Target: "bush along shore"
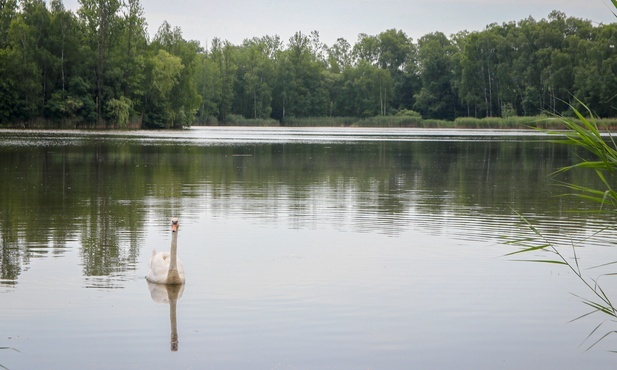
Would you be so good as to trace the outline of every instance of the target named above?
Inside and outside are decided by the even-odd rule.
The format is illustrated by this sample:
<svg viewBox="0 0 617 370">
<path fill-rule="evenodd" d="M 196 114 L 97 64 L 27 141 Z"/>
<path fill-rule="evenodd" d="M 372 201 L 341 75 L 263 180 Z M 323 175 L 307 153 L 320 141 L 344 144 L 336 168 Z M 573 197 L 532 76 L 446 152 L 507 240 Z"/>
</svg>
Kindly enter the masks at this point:
<svg viewBox="0 0 617 370">
<path fill-rule="evenodd" d="M 483 118 L 461 117 L 454 120 L 424 119 L 420 117 L 400 116 L 381 116 L 365 118 L 349 117 L 289 117 L 282 121 L 271 119 L 248 119 L 238 115 L 231 115 L 224 121 L 218 121 L 215 117 L 197 126 L 262 127 L 369 127 L 402 128 L 451 129 L 543 129 L 555 130 L 564 129 L 563 120 L 558 117 L 546 116 L 520 117 L 516 116 L 504 118 L 500 117 L 489 117 Z M 0 125 L 0 128 L 49 129 L 118 129 L 116 125 L 86 125 L 68 121 L 64 122 L 56 122 L 39 119 L 34 121 Z M 611 131 L 617 130 L 617 118 L 596 119 L 600 129 Z M 138 129 L 142 127 L 140 123 L 136 122 L 129 125 L 124 129 Z"/>
<path fill-rule="evenodd" d="M 307 127 L 375 127 L 398 128 L 475 129 L 564 129 L 563 121 L 559 117 L 545 116 L 521 117 L 516 116 L 507 118 L 495 117 L 478 118 L 468 117 L 463 117 L 452 120 L 424 119 L 420 117 L 398 116 L 379 116 L 366 118 L 346 117 L 314 117 L 298 118 L 294 117 L 288 118 L 281 122 L 273 119 L 247 119 L 237 116 L 224 122 L 211 121 L 206 125 L 230 126 Z M 617 129 L 617 118 L 597 119 L 599 126 L 611 131 Z"/>
</svg>

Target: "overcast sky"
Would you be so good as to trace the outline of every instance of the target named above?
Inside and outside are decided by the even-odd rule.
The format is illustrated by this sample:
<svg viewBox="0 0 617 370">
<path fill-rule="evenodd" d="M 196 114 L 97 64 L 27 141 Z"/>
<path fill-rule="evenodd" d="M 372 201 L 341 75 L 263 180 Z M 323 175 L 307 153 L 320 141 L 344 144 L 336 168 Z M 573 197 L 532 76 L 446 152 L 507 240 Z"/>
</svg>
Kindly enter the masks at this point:
<svg viewBox="0 0 617 370">
<path fill-rule="evenodd" d="M 307 34 L 314 30 L 318 31 L 322 42 L 330 46 L 340 37 L 345 38 L 353 46 L 360 33 L 375 35 L 392 28 L 403 31 L 415 41 L 420 37 L 431 32 L 440 31 L 448 36 L 463 30 L 474 31 L 483 30 L 487 24 L 517 21 L 531 16 L 537 20 L 547 17 L 552 10 L 559 10 L 570 16 L 589 20 L 599 23 L 611 23 L 617 21 L 610 11 L 611 0 L 406 0 L 203 0 L 140 0 L 144 9 L 150 35 L 154 35 L 159 27 L 165 20 L 174 27 L 180 27 L 185 39 L 197 40 L 206 48 L 214 37 L 229 41 L 233 44 L 241 44 L 243 40 L 268 35 L 278 35 L 286 43 L 297 30 Z M 78 9 L 78 0 L 64 0 L 65 6 L 73 10 Z"/>
</svg>

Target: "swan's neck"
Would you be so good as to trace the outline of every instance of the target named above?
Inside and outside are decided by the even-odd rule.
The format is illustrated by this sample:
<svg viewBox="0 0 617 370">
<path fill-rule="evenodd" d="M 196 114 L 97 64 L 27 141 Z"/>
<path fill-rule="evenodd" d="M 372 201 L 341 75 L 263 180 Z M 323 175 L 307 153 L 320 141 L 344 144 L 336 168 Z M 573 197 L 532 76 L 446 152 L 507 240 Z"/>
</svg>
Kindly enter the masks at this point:
<svg viewBox="0 0 617 370">
<path fill-rule="evenodd" d="M 167 276 L 167 284 L 182 284 L 183 282 L 179 274 L 178 268 L 177 257 L 177 245 L 178 231 L 172 233 L 172 240 L 170 252 L 170 259 L 169 268 Z"/>
<path fill-rule="evenodd" d="M 170 252 L 170 259 L 169 272 L 176 271 L 177 271 L 177 245 L 178 231 L 172 233 L 172 238 Z"/>
</svg>

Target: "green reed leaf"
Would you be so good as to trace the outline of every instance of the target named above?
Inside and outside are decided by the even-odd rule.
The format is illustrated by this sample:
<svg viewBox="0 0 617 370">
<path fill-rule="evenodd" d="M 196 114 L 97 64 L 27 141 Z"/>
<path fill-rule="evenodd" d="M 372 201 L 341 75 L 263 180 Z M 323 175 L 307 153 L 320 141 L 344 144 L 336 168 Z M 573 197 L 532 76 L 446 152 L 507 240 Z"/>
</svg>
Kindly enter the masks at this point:
<svg viewBox="0 0 617 370">
<path fill-rule="evenodd" d="M 555 260 L 550 260 L 532 259 L 534 260 L 527 259 L 521 260 L 513 260 L 516 261 L 525 262 L 544 263 L 554 264 L 567 265 L 567 263 L 563 261 Z"/>
<path fill-rule="evenodd" d="M 601 337 L 597 340 L 590 346 L 585 350 L 587 351 L 591 349 L 596 346 L 596 345 L 607 337 L 612 334 L 617 333 L 617 331 L 613 330 L 614 331 L 610 331 Z"/>
<path fill-rule="evenodd" d="M 522 253 L 526 253 L 532 251 L 543 250 L 551 246 L 549 245 L 551 244 L 542 244 L 544 245 L 533 246 L 529 247 L 516 251 L 506 254 L 506 256 L 509 256 Z"/>
</svg>

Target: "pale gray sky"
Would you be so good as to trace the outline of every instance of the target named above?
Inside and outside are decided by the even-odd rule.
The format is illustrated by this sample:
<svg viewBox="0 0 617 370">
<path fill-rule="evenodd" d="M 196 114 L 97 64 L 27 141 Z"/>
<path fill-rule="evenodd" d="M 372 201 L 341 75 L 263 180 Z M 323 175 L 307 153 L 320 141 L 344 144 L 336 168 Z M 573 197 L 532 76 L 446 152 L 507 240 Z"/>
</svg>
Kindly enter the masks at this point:
<svg viewBox="0 0 617 370">
<path fill-rule="evenodd" d="M 430 32 L 440 31 L 448 36 L 463 30 L 473 31 L 482 30 L 487 24 L 517 21 L 531 16 L 538 20 L 547 17 L 552 10 L 563 11 L 568 16 L 591 20 L 600 23 L 611 23 L 617 21 L 610 11 L 611 0 L 406 0 L 205 0 L 142 0 L 150 35 L 154 35 L 164 20 L 182 29 L 184 38 L 198 41 L 206 47 L 214 37 L 229 41 L 234 44 L 241 44 L 244 39 L 269 35 L 279 35 L 285 44 L 297 30 L 307 34 L 314 30 L 318 31 L 323 42 L 330 46 L 340 37 L 347 39 L 353 46 L 359 33 L 374 35 L 392 28 L 400 29 L 415 40 Z M 76 11 L 78 0 L 65 0 L 65 7 Z"/>
</svg>

